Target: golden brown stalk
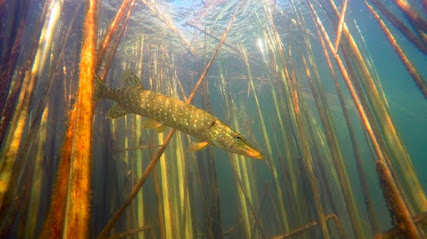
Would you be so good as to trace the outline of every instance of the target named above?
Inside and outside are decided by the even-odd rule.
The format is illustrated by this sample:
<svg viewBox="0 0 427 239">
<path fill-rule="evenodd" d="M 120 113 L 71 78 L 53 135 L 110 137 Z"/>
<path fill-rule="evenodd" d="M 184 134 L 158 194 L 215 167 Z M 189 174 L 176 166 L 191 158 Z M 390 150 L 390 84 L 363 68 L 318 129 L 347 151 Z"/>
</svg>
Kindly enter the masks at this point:
<svg viewBox="0 0 427 239">
<path fill-rule="evenodd" d="M 369 136 L 378 158 L 377 166 L 380 178 L 383 185 L 382 187 L 385 199 L 389 196 L 393 196 L 392 200 L 398 203 L 398 206 L 393 207 L 393 215 L 397 215 L 405 226 L 407 231 L 407 235 L 411 238 L 418 238 L 416 228 L 409 216 L 409 212 L 396 186 L 389 170 L 386 165 L 384 155 L 380 148 L 377 140 L 374 134 L 370 123 L 366 116 L 365 110 L 360 103 L 359 97 L 355 92 L 353 84 L 349 78 L 346 70 L 338 54 L 333 54 L 334 57 L 340 69 L 346 83 L 349 89 L 356 106 L 358 113 Z M 316 12 L 310 2 L 310 0 L 306 0 L 312 14 L 316 21 L 317 26 L 320 28 L 321 32 L 329 47 L 330 51 L 334 51 L 333 46 Z M 391 194 L 386 196 L 386 193 L 394 192 Z"/>
<path fill-rule="evenodd" d="M 96 55 L 96 42 L 99 0 L 86 0 L 87 9 L 83 25 L 83 34 L 80 65 L 80 77 L 77 101 L 75 105 L 76 115 L 75 121 L 70 121 L 70 127 L 75 127 L 71 151 L 71 166 L 69 178 L 70 181 L 68 190 L 65 221 L 64 224 L 64 235 L 68 238 L 89 238 L 89 232 L 90 209 L 91 193 L 90 189 L 91 171 L 91 138 L 92 118 L 94 107 L 94 102 L 92 101 L 94 72 Z"/>
<path fill-rule="evenodd" d="M 343 5 L 339 21 L 338 25 L 337 32 L 336 40 L 334 45 L 335 53 L 337 53 L 339 44 L 341 37 L 342 30 L 343 28 L 345 15 L 348 3 L 348 0 L 345 0 Z"/>
<path fill-rule="evenodd" d="M 397 166 L 391 170 L 396 169 L 400 174 L 404 187 L 410 193 L 401 196 L 407 196 L 412 202 L 410 206 L 414 206 L 419 211 L 425 211 L 427 207 L 427 199 L 418 179 L 412 164 L 410 157 L 404 144 L 398 133 L 397 129 L 394 124 L 386 104 L 382 101 L 382 97 L 376 86 L 368 69 L 365 63 L 365 61 L 345 23 L 343 29 L 344 36 L 348 44 L 347 49 L 351 52 L 353 56 L 360 75 L 360 80 L 364 87 L 367 97 L 369 98 L 372 109 L 375 114 L 377 122 L 381 122 L 378 125 L 381 129 L 392 159 L 397 159 L 392 162 Z M 338 14 L 334 1 L 329 1 L 336 15 Z"/>
<path fill-rule="evenodd" d="M 379 228 L 372 203 L 371 197 L 368 188 L 366 180 L 366 175 L 363 169 L 362 164 L 362 160 L 359 152 L 359 148 L 353 127 L 351 123 L 350 116 L 348 110 L 346 106 L 344 97 L 339 85 L 338 79 L 333 68 L 325 43 L 318 29 L 317 29 L 317 34 L 320 40 L 325 58 L 326 58 L 328 66 L 330 70 L 338 96 L 343 113 L 349 133 L 352 144 L 354 156 L 355 156 L 357 168 L 358 170 L 360 183 L 362 187 L 362 191 L 365 198 L 365 201 L 368 212 L 369 219 L 371 223 L 372 229 L 374 233 L 378 232 Z"/>
<path fill-rule="evenodd" d="M 386 17 L 388 21 L 394 25 L 398 30 L 402 32 L 405 37 L 416 47 L 426 55 L 427 55 L 427 44 L 423 43 L 422 39 L 418 38 L 418 36 L 412 32 L 410 28 L 407 26 L 397 17 L 388 10 L 381 1 L 375 0 L 370 0 L 381 13 Z"/>
<path fill-rule="evenodd" d="M 319 223 L 318 221 L 314 221 L 309 223 L 291 232 L 284 234 L 272 237 L 271 239 L 284 239 L 293 237 L 306 231 L 320 224 Z M 343 234 L 341 221 L 340 220 L 335 214 L 330 214 L 325 216 L 325 220 L 329 220 L 333 219 L 336 223 L 337 228 L 340 234 L 340 237 L 338 238 L 342 238 L 345 239 L 346 238 L 345 234 Z"/>
<path fill-rule="evenodd" d="M 61 148 L 61 160 L 59 164 L 55 183 L 47 218 L 43 224 L 41 231 L 38 238 L 42 239 L 47 238 L 62 238 L 63 226 L 65 215 L 65 207 L 68 188 L 68 178 L 70 167 L 71 150 L 73 137 L 74 133 L 74 125 L 69 124 L 65 136 L 64 142 Z M 76 115 L 76 110 L 72 110 L 70 113 L 69 122 L 74 122 Z"/>
<path fill-rule="evenodd" d="M 98 57 L 95 68 L 97 72 L 98 68 L 99 69 L 105 54 L 108 48 L 108 46 L 112 37 L 117 30 L 118 25 L 121 20 L 124 13 L 131 0 L 124 0 L 121 5 L 116 14 L 114 18 L 111 22 L 109 27 L 104 36 L 103 40 L 99 44 L 97 53 Z M 131 11 L 133 6 L 128 9 L 129 14 Z M 103 78 L 101 77 L 101 79 L 105 79 Z M 135 2 L 135 0 L 132 1 Z"/>
<path fill-rule="evenodd" d="M 426 37 L 425 35 L 427 31 L 427 21 L 423 16 L 418 13 L 416 9 L 413 8 L 407 0 L 394 0 L 394 2 L 400 9 L 408 18 L 411 22 L 413 24 L 414 24 L 418 31 L 422 34 L 424 34 L 424 40 Z"/>
<path fill-rule="evenodd" d="M 117 239 L 121 238 L 128 237 L 136 233 L 148 230 L 152 230 L 152 226 L 150 225 L 147 225 L 137 228 L 124 232 L 115 234 L 107 238 L 108 239 Z"/>
<path fill-rule="evenodd" d="M 380 234 L 375 236 L 374 239 L 393 239 L 404 233 L 405 232 L 401 230 L 403 229 L 398 225 L 384 233 Z M 419 224 L 424 223 L 424 225 L 427 218 L 427 212 L 425 212 L 418 215 L 413 218 L 414 223 Z"/>
<path fill-rule="evenodd" d="M 427 99 L 427 84 L 423 78 L 417 71 L 414 66 L 411 62 L 407 57 L 400 46 L 399 46 L 394 37 L 388 29 L 387 27 L 378 14 L 369 3 L 365 0 L 364 1 L 365 5 L 367 6 L 372 15 L 375 19 L 384 33 L 389 42 L 410 74 L 416 85 L 423 95 L 426 101 Z"/>
<path fill-rule="evenodd" d="M 394 181 L 393 180 L 392 176 L 384 161 L 377 160 L 376 164 L 376 168 L 380 183 L 387 206 L 391 214 L 396 220 L 397 226 L 401 228 L 405 233 L 406 238 L 413 239 L 417 239 L 421 238 L 417 230 L 417 228 L 408 211 L 399 191 L 394 183 L 390 183 Z"/>
<path fill-rule="evenodd" d="M 266 158 L 267 163 L 270 165 L 278 196 L 280 211 L 282 217 L 283 223 L 283 227 L 287 232 L 289 229 L 289 225 L 287 217 L 288 217 L 285 205 L 284 204 L 283 194 L 281 189 L 277 171 L 277 169 L 271 157 L 273 153 L 265 124 L 264 118 L 261 109 L 257 94 L 256 93 L 254 85 L 250 67 L 246 50 L 242 46 L 241 50 L 244 61 L 247 71 L 248 78 L 251 90 L 255 100 L 259 120 L 261 124 L 263 135 L 264 140 L 267 148 L 268 155 Z"/>
<path fill-rule="evenodd" d="M 293 98 L 296 111 L 296 117 L 298 125 L 298 131 L 300 139 L 300 143 L 302 144 L 303 158 L 305 168 L 306 168 L 310 184 L 310 187 L 313 195 L 314 201 L 317 217 L 320 223 L 321 230 L 323 238 L 326 239 L 330 238 L 330 235 L 327 226 L 325 217 L 323 213 L 323 209 L 320 200 L 320 193 L 319 189 L 317 185 L 317 181 L 315 176 L 312 163 L 313 163 L 312 158 L 309 147 L 308 142 L 305 140 L 307 137 L 305 130 L 303 119 L 301 112 L 300 97 L 297 89 L 293 89 Z M 294 77 L 293 84 L 296 85 L 296 80 Z"/>
</svg>

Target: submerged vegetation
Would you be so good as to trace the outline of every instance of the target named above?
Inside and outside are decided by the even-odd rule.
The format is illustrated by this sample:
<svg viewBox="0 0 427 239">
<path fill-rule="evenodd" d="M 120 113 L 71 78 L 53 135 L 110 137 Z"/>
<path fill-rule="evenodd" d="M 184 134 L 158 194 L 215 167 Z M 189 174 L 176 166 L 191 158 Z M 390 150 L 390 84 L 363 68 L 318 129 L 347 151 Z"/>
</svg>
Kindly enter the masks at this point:
<svg viewBox="0 0 427 239">
<path fill-rule="evenodd" d="M 427 158 L 427 153 L 408 147 L 412 142 L 405 137 L 389 100 L 391 96 L 383 87 L 387 74 L 381 64 L 402 70 L 403 79 L 388 79 L 410 84 L 403 94 L 414 96 L 418 106 L 426 110 L 427 90 L 425 62 L 427 50 L 427 6 L 402 0 L 364 0 L 359 2 L 323 0 L 258 1 L 254 0 L 156 1 L 139 0 L 107 1 L 92 0 L 64 1 L 0 0 L 0 144 L 0 238 L 220 238 L 426 238 L 427 199 L 413 159 Z M 256 160 L 210 147 L 194 152 L 188 150 L 195 139 L 172 128 L 160 133 L 144 128 L 144 118 L 133 113 L 113 120 L 106 116 L 112 102 L 94 100 L 95 76 L 99 75 L 107 85 L 118 88 L 120 75 L 127 70 L 135 72 L 146 88 L 197 106 L 213 114 L 244 136 L 264 153 L 264 160 Z M 376 44 L 387 47 L 373 51 L 362 24 L 368 24 L 375 30 Z M 425 138 L 427 119 L 420 114 L 413 122 L 422 122 L 417 128 Z M 358 14 L 359 6 L 367 19 L 362 23 L 356 21 Z"/>
</svg>

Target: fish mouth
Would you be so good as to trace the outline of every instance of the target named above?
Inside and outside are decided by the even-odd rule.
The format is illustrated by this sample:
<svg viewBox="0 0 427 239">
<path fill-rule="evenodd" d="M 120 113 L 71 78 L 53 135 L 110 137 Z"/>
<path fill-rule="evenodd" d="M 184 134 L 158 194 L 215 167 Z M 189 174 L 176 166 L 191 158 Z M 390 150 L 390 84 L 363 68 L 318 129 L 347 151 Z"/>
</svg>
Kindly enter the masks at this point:
<svg viewBox="0 0 427 239">
<path fill-rule="evenodd" d="M 247 148 L 245 151 L 245 155 L 252 158 L 259 159 L 263 159 L 264 157 L 264 155 L 259 151 L 255 149 L 251 148 Z"/>
</svg>

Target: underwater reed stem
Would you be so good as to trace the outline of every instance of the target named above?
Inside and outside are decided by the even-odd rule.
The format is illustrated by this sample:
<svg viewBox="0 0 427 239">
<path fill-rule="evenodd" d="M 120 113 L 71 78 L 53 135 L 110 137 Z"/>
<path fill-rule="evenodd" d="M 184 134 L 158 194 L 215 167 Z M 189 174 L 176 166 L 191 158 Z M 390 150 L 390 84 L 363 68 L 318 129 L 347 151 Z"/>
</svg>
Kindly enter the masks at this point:
<svg viewBox="0 0 427 239">
<path fill-rule="evenodd" d="M 152 230 L 152 226 L 151 225 L 147 225 L 137 228 L 124 232 L 115 234 L 105 239 L 118 239 L 120 238 L 132 236 L 134 234 L 139 232 L 148 230 Z"/>
<path fill-rule="evenodd" d="M 364 0 L 364 2 L 367 7 L 372 15 L 379 25 L 384 34 L 391 45 L 402 62 L 414 81 L 417 87 L 421 92 L 423 95 L 425 100 L 427 100 L 427 84 L 424 80 L 422 76 L 418 73 L 414 66 L 411 62 L 407 57 L 400 46 L 399 46 L 394 37 L 388 29 L 387 27 L 378 14 L 373 8 L 367 1 L 368 0 Z"/>
<path fill-rule="evenodd" d="M 417 12 L 417 10 L 412 7 L 410 3 L 406 0 L 394 0 L 395 5 L 401 10 L 411 23 L 421 35 L 421 37 L 424 37 L 425 40 L 427 36 L 422 36 L 427 32 L 427 20 L 421 15 Z"/>
<path fill-rule="evenodd" d="M 422 41 L 422 39 L 418 38 L 418 36 L 413 33 L 410 28 L 403 23 L 399 18 L 390 12 L 384 5 L 381 1 L 375 0 L 370 0 L 382 14 L 386 17 L 389 22 L 393 24 L 393 26 L 397 28 L 412 44 L 426 55 L 427 55 L 427 44 Z"/>
<path fill-rule="evenodd" d="M 255 222 L 254 223 L 254 230 L 251 234 L 255 233 L 257 227 L 258 227 L 262 236 L 261 238 L 265 238 L 265 234 L 260 218 L 259 218 L 253 205 L 253 200 L 250 199 L 248 193 L 247 193 L 243 184 L 242 181 L 238 175 L 236 171 L 236 169 L 232 168 L 233 172 L 234 178 L 238 183 L 239 187 L 243 194 L 251 213 L 254 218 Z"/>
<path fill-rule="evenodd" d="M 119 218 L 130 204 L 138 192 L 145 182 L 149 175 L 156 165 L 167 146 L 171 140 L 174 133 L 175 133 L 176 129 L 172 128 L 163 143 L 159 150 L 156 154 L 151 160 L 147 166 L 142 176 L 132 190 L 125 201 L 125 203 L 116 211 L 114 215 L 100 233 L 97 237 L 97 239 L 105 238 L 107 234 L 112 228 L 115 224 Z M 222 38 L 205 69 L 200 77 L 193 90 L 188 98 L 186 102 L 190 104 L 192 100 L 211 66 L 213 61 L 226 38 L 233 22 L 237 13 L 240 8 L 239 6 L 234 13 L 224 33 Z"/>
<path fill-rule="evenodd" d="M 374 238 L 375 239 L 391 239 L 395 238 L 404 233 L 403 229 L 398 225 L 384 233 L 376 235 Z M 427 212 L 423 212 L 425 213 L 422 213 L 413 217 L 413 220 L 415 224 L 426 223 L 427 217 Z"/>
<path fill-rule="evenodd" d="M 369 120 L 367 119 L 365 111 L 360 102 L 359 96 L 355 93 L 354 87 L 342 62 L 338 54 L 333 54 L 334 57 L 341 71 L 343 77 L 349 89 L 365 129 L 369 136 L 378 158 L 377 163 L 377 167 L 382 185 L 384 196 L 387 200 L 386 192 L 394 197 L 391 200 L 398 202 L 397 206 L 394 205 L 392 214 L 398 216 L 405 225 L 408 235 L 412 238 L 417 238 L 417 233 L 416 228 L 409 216 L 409 213 L 403 200 L 402 196 L 399 192 L 389 170 L 386 165 L 384 156 L 380 148 L 377 140 L 372 130 Z M 328 44 L 330 51 L 333 52 L 334 50 L 333 46 L 316 12 L 310 2 L 310 0 L 306 0 L 319 28 L 320 28 L 324 38 Z"/>
<path fill-rule="evenodd" d="M 342 30 L 343 28 L 346 11 L 348 5 L 348 1 L 350 0 L 345 0 L 343 5 L 339 20 L 338 24 L 336 40 L 334 45 L 335 53 L 337 53 L 339 44 L 340 42 Z"/>
<path fill-rule="evenodd" d="M 396 186 L 393 182 L 393 178 L 385 162 L 380 160 L 376 161 L 376 168 L 378 176 L 380 181 L 380 185 L 388 208 L 390 210 L 390 214 L 396 219 L 397 226 L 401 228 L 405 233 L 405 238 L 414 239 L 419 239 L 420 237 L 415 224 L 411 217 L 407 208 L 401 196 L 399 191 Z"/>
<path fill-rule="evenodd" d="M 310 187 L 313 198 L 316 215 L 318 219 L 320 224 L 322 237 L 325 239 L 329 239 L 330 236 L 326 222 L 320 197 L 320 193 L 316 178 L 314 173 L 312 156 L 308 140 L 307 131 L 306 121 L 302 110 L 303 108 L 302 106 L 303 102 L 301 96 L 300 87 L 297 80 L 295 69 L 295 67 L 290 67 L 291 72 L 291 76 L 286 78 L 290 91 L 291 95 L 291 102 L 294 108 L 296 128 L 297 139 L 300 146 L 302 161 L 306 171 L 309 182 Z M 292 57 L 289 57 L 291 66 L 295 66 Z M 292 56 L 289 48 L 290 56 Z"/>
<path fill-rule="evenodd" d="M 69 125 L 65 134 L 65 138 L 63 144 L 61 148 L 60 158 L 61 158 L 58 168 L 51 201 L 48 212 L 47 217 L 44 222 L 40 233 L 38 238 L 42 239 L 47 238 L 61 238 L 63 230 L 63 224 L 65 217 L 65 210 L 66 200 L 68 188 L 69 175 L 71 156 L 71 149 L 74 131 L 74 124 L 69 124 Z M 74 122 L 76 115 L 76 111 L 74 108 L 70 113 L 69 120 L 68 122 Z"/>
<path fill-rule="evenodd" d="M 284 239 L 292 237 L 302 233 L 320 224 L 319 223 L 318 221 L 314 221 L 309 223 L 291 232 L 284 234 L 272 237 L 271 239 Z M 340 221 L 338 217 L 334 214 L 330 214 L 325 216 L 324 217 L 326 221 L 329 220 L 333 219 L 336 222 L 337 228 L 341 228 L 342 229 L 342 226 Z M 343 233 L 342 235 L 341 233 L 344 231 L 340 230 L 338 230 L 340 233 L 340 237 L 338 238 L 346 238 Z"/>
<path fill-rule="evenodd" d="M 355 64 L 358 68 L 359 78 L 369 99 L 372 110 L 375 114 L 378 125 L 380 127 L 392 159 L 397 159 L 392 162 L 395 167 L 391 168 L 391 170 L 396 168 L 400 174 L 401 181 L 405 188 L 409 193 L 401 196 L 407 196 L 413 203 L 407 205 L 413 207 L 419 211 L 425 211 L 427 207 L 427 199 L 418 179 L 409 155 L 406 148 L 395 127 L 387 106 L 383 101 L 381 96 L 366 65 L 364 58 L 358 48 L 355 41 L 346 25 L 344 23 L 343 30 L 344 36 L 348 45 L 345 49 L 351 52 L 357 64 Z M 336 15 L 338 15 L 338 12 L 334 2 L 330 0 L 330 3 Z M 388 156 L 387 151 L 383 151 L 383 155 Z M 387 161 L 389 168 L 393 166 Z M 374 124 L 370 126 L 375 128 Z"/>
<path fill-rule="evenodd" d="M 76 111 L 76 116 L 75 121 L 71 121 L 70 125 L 75 128 L 72 142 L 71 153 L 71 161 L 70 182 L 68 190 L 66 210 L 64 226 L 64 236 L 68 238 L 89 238 L 91 190 L 91 160 L 92 118 L 94 110 L 94 103 L 92 99 L 93 91 L 93 81 L 95 74 L 94 70 L 96 59 L 96 45 L 99 0 L 86 0 L 86 11 L 82 31 L 83 35 L 81 52 L 79 86 L 75 107 Z"/>
<path fill-rule="evenodd" d="M 100 68 L 102 60 L 108 48 L 108 46 L 113 35 L 117 30 L 118 25 L 120 22 L 125 11 L 131 0 L 124 0 L 121 5 L 116 14 L 114 18 L 111 22 L 108 29 L 105 34 L 103 39 L 101 43 L 100 41 L 97 51 L 98 59 L 95 66 L 96 71 Z M 133 6 L 131 6 L 127 12 L 131 12 Z M 103 78 L 101 77 L 101 79 L 105 79 Z M 135 2 L 135 0 L 132 1 Z"/>
<path fill-rule="evenodd" d="M 358 172 L 359 176 L 359 180 L 362 187 L 362 192 L 364 196 L 367 209 L 368 209 L 368 216 L 374 233 L 379 232 L 379 226 L 377 221 L 372 203 L 371 197 L 368 188 L 366 180 L 366 175 L 363 169 L 362 164 L 362 160 L 360 154 L 358 145 L 355 134 L 354 129 L 351 123 L 350 117 L 345 101 L 343 94 L 339 85 L 338 79 L 333 68 L 331 60 L 324 41 L 319 31 L 316 27 L 317 34 L 321 43 L 323 52 L 332 76 L 339 100 L 346 124 L 350 137 L 352 144 L 353 151 L 356 162 Z"/>
</svg>

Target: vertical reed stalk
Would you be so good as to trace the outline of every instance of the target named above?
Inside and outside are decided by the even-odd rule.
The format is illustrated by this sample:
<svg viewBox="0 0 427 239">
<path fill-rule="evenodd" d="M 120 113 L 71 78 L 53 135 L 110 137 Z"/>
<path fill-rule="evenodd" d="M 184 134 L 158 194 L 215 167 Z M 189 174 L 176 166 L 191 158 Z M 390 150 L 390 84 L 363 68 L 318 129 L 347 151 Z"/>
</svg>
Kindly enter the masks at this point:
<svg viewBox="0 0 427 239">
<path fill-rule="evenodd" d="M 307 76 L 315 101 L 325 133 L 338 177 L 338 181 L 344 196 L 345 203 L 356 238 L 364 238 L 363 228 L 360 222 L 360 218 L 350 182 L 344 162 L 341 150 L 335 130 L 332 124 L 332 117 L 327 103 L 321 95 L 323 92 L 322 88 L 315 85 L 305 59 L 302 53 L 300 56 L 305 67 Z M 318 74 L 316 74 L 317 83 L 320 84 Z"/>
<path fill-rule="evenodd" d="M 297 126 L 298 137 L 299 145 L 301 146 L 302 156 L 303 163 L 308 175 L 311 190 L 314 200 L 315 208 L 318 220 L 321 228 L 321 232 L 324 239 L 329 239 L 330 235 L 327 226 L 325 217 L 321 203 L 320 198 L 320 194 L 318 186 L 315 177 L 313 167 L 312 156 L 310 152 L 308 141 L 306 139 L 308 138 L 306 132 L 306 123 L 303 116 L 302 111 L 302 100 L 300 96 L 300 92 L 296 77 L 295 72 L 292 72 L 291 78 L 287 78 L 288 84 L 291 90 L 292 98 L 292 103 L 294 107 Z"/>
<path fill-rule="evenodd" d="M 354 130 L 352 126 L 348 110 L 346 106 L 344 97 L 342 92 L 336 75 L 334 70 L 324 41 L 321 34 L 317 28 L 316 31 L 321 43 L 324 55 L 331 73 L 337 93 L 343 114 L 346 122 L 346 126 L 349 132 L 350 137 L 352 144 L 353 151 L 356 162 L 360 183 L 362 187 L 362 191 L 365 199 L 366 206 L 368 210 L 368 215 L 374 234 L 379 232 L 379 226 L 375 214 L 371 198 L 366 180 L 366 176 L 362 166 L 362 160 L 359 151 L 359 149 Z"/>
<path fill-rule="evenodd" d="M 386 175 L 384 176 L 380 176 L 383 183 L 382 188 L 386 198 L 386 192 L 388 189 L 397 191 L 396 186 L 388 168 L 386 165 L 385 160 L 383 153 L 380 148 L 377 139 L 373 133 L 371 125 L 368 119 L 367 119 L 365 111 L 360 102 L 359 96 L 355 92 L 353 85 L 343 64 L 338 54 L 333 54 L 334 57 L 340 69 L 346 83 L 355 102 L 359 115 L 370 138 L 378 158 L 378 162 L 377 165 L 382 169 L 377 171 L 379 171 L 379 175 Z M 392 195 L 394 200 L 398 203 L 399 207 L 392 207 L 397 211 L 392 211 L 393 215 L 398 216 L 406 228 L 407 235 L 412 238 L 416 238 L 416 228 L 411 218 L 407 216 L 409 212 L 406 206 L 400 193 L 393 193 Z M 329 38 L 316 12 L 310 2 L 310 0 L 306 0 L 315 19 L 317 25 L 320 29 L 324 38 L 328 45 L 331 52 L 334 50 L 332 43 Z"/>
<path fill-rule="evenodd" d="M 268 155 L 266 160 L 268 160 L 272 168 L 273 178 L 275 182 L 278 198 L 280 209 L 281 215 L 283 222 L 283 227 L 286 232 L 289 231 L 289 227 L 286 210 L 284 204 L 283 194 L 280 185 L 278 177 L 277 170 L 272 159 L 273 154 L 271 146 L 265 125 L 263 116 L 258 99 L 253 82 L 251 71 L 246 51 L 242 46 L 241 50 L 247 71 L 248 78 L 255 101 L 260 122 L 262 129 L 265 144 L 267 148 Z"/>
<path fill-rule="evenodd" d="M 98 13 L 98 0 L 87 0 L 87 7 L 86 14 L 83 25 L 83 43 L 81 52 L 79 89 L 77 101 L 75 105 L 76 113 L 75 122 L 69 122 L 75 129 L 72 142 L 71 155 L 70 183 L 68 191 L 64 231 L 65 235 L 70 238 L 76 237 L 81 238 L 89 238 L 90 204 L 90 194 L 91 166 L 90 158 L 91 154 L 91 135 L 92 119 L 94 104 L 92 100 L 94 72 L 96 55 L 95 55 Z"/>
<path fill-rule="evenodd" d="M 46 142 L 47 134 L 47 127 L 48 107 L 46 107 L 43 113 L 39 130 L 39 138 L 36 158 L 34 168 L 35 166 L 35 170 L 34 170 L 31 188 L 31 196 L 24 233 L 24 238 L 35 238 L 36 228 L 38 220 L 37 220 L 40 215 L 39 208 L 41 196 L 41 190 L 43 179 L 42 175 L 43 175 L 42 165 L 45 154 L 44 147 Z"/>
<path fill-rule="evenodd" d="M 373 111 L 375 114 L 384 135 L 385 141 L 391 153 L 392 158 L 397 160 L 393 161 L 396 165 L 402 181 L 402 183 L 409 192 L 407 196 L 410 198 L 419 211 L 427 211 L 427 199 L 418 179 L 416 175 L 409 155 L 404 144 L 399 136 L 386 106 L 382 100 L 381 95 L 375 85 L 363 58 L 355 42 L 345 23 L 343 29 L 344 36 L 349 46 L 347 49 L 350 51 L 360 67 L 360 79 L 368 97 Z M 332 7 L 335 13 L 338 14 L 334 1 L 330 1 Z"/>
<path fill-rule="evenodd" d="M 364 1 L 364 2 L 367 7 L 374 18 L 375 19 L 385 35 L 387 39 L 404 65 L 414 81 L 417 87 L 421 92 L 426 100 L 427 100 L 427 84 L 424 80 L 422 76 L 418 73 L 414 66 L 411 62 L 407 57 L 400 46 L 399 46 L 394 37 L 388 29 L 387 27 L 378 14 L 369 3 L 365 0 Z"/>
<path fill-rule="evenodd" d="M 47 238 L 62 238 L 65 215 L 66 200 L 69 182 L 69 178 L 68 176 L 70 172 L 71 162 L 71 149 L 74 132 L 74 125 L 69 122 L 75 122 L 76 113 L 75 109 L 70 112 L 69 121 L 63 144 L 61 148 L 61 159 L 58 168 L 53 193 L 51 197 L 51 202 L 49 208 L 46 220 L 43 224 L 41 231 L 38 238 L 42 239 Z"/>
</svg>

